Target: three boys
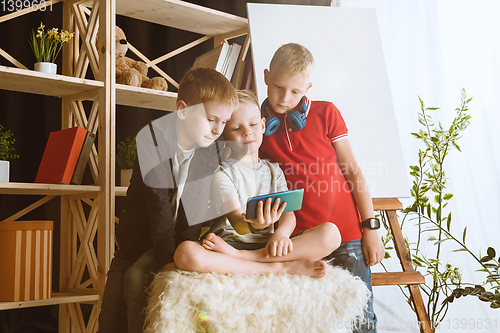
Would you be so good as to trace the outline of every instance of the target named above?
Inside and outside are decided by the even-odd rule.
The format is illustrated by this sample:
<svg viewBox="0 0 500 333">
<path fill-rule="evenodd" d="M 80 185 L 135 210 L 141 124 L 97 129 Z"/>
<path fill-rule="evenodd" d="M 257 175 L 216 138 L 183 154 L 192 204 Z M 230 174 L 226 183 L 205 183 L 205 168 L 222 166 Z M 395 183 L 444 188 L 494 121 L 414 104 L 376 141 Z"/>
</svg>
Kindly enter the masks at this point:
<svg viewBox="0 0 500 333">
<path fill-rule="evenodd" d="M 178 202 L 171 205 L 174 190 L 164 188 L 158 189 L 153 186 L 162 182 L 165 168 L 153 168 L 150 176 L 144 174 L 140 177 L 140 168 L 136 166 L 127 197 L 129 210 L 121 222 L 117 234 L 118 242 L 128 244 L 118 250 L 111 267 L 103 301 L 104 312 L 111 277 L 117 275 L 112 281 L 122 281 L 132 274 L 129 268 L 141 264 L 137 269 L 141 287 L 150 282 L 141 272 L 150 271 L 172 261 L 176 245 L 180 244 L 175 255 L 175 262 L 179 268 L 198 271 L 237 272 L 260 273 L 264 272 L 302 274 L 320 277 L 324 274 L 324 264 L 317 261 L 328 253 L 327 259 L 335 259 L 334 264 L 343 266 L 362 279 L 371 288 L 371 275 L 369 267 L 383 260 L 384 248 L 377 231 L 361 227 L 361 222 L 373 218 L 372 201 L 348 140 L 346 126 L 338 109 L 330 102 L 308 101 L 305 95 L 311 87 L 310 76 L 314 61 L 309 51 L 300 45 L 291 43 L 279 48 L 265 73 L 265 82 L 268 87 L 268 102 L 262 111 L 268 123 L 273 122 L 273 131 L 266 133 L 261 149 L 261 157 L 280 163 L 289 188 L 307 188 L 306 184 L 325 182 L 332 186 L 325 191 L 311 189 L 305 193 L 302 210 L 296 212 L 297 222 L 288 213 L 282 214 L 282 209 L 261 205 L 263 212 L 259 221 L 248 221 L 242 214 L 242 196 L 237 193 L 237 199 L 221 202 L 230 223 L 220 230 L 225 231 L 231 226 L 240 233 L 267 228 L 279 219 L 284 236 L 279 232 L 269 237 L 264 248 L 253 251 L 235 249 L 213 232 L 200 244 L 196 242 L 201 225 L 187 226 L 184 210 Z M 224 98 L 204 97 L 192 102 L 185 101 L 195 90 L 181 96 L 182 80 L 177 105 L 180 122 L 187 120 L 202 120 L 181 111 L 187 107 L 204 102 L 208 121 L 214 124 L 210 135 L 205 135 L 201 127 L 175 127 L 177 146 L 170 147 L 168 154 L 178 159 L 171 164 L 172 180 L 179 177 L 183 164 L 185 181 L 191 172 L 183 163 L 197 155 L 189 150 L 196 146 L 206 147 L 219 136 L 226 121 L 233 115 L 230 122 L 257 130 L 253 135 L 262 137 L 266 125 L 252 103 L 244 103 L 238 113 L 232 114 L 233 103 L 224 103 Z M 298 251 L 301 238 L 311 244 L 319 228 L 327 228 L 329 233 L 325 243 L 321 243 L 318 253 L 327 251 L 312 261 L 307 252 Z M 244 144 L 248 150 L 239 159 L 249 158 L 252 164 L 258 162 L 259 140 L 251 140 L 235 134 L 233 139 Z M 375 330 L 376 317 L 370 300 L 363 327 L 356 327 L 361 331 Z M 207 155 L 212 163 L 204 163 L 207 172 L 214 171 L 218 163 L 212 157 L 218 155 L 209 146 Z M 333 221 L 342 235 L 342 243 L 338 249 L 338 231 L 329 224 L 320 225 L 326 221 Z M 223 87 L 225 98 L 230 96 L 229 87 Z M 299 236 L 290 238 L 293 228 Z M 236 128 L 226 129 L 229 137 Z M 319 165 L 319 171 L 306 166 Z M 144 228 L 151 238 L 144 237 Z M 286 267 L 291 261 L 296 266 Z M 278 189 L 286 188 L 282 183 Z M 145 219 L 148 223 L 138 224 Z M 181 212 L 179 222 L 178 208 Z M 238 153 L 237 145 L 233 150 Z"/>
</svg>

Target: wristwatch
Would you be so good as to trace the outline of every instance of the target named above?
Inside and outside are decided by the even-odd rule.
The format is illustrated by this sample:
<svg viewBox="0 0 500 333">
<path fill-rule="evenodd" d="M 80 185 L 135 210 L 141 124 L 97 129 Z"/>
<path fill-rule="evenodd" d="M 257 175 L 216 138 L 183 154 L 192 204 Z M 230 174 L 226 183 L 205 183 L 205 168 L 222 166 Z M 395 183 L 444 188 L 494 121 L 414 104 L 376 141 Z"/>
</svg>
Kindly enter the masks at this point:
<svg viewBox="0 0 500 333">
<path fill-rule="evenodd" d="M 367 227 L 366 228 L 370 229 L 375 230 L 380 228 L 380 222 L 378 218 L 368 218 L 368 219 L 362 222 L 361 223 L 361 227 L 363 228 Z"/>
</svg>

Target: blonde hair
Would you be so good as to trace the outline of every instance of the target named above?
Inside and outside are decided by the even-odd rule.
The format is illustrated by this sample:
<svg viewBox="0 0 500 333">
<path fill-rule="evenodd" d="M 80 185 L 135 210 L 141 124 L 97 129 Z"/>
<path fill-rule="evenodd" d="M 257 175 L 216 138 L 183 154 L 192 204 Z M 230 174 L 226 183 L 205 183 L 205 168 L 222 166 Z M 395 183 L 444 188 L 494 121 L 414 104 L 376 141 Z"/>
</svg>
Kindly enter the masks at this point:
<svg viewBox="0 0 500 333">
<path fill-rule="evenodd" d="M 269 70 L 272 71 L 276 67 L 280 66 L 285 68 L 294 74 L 302 73 L 310 76 L 314 67 L 314 59 L 311 53 L 308 49 L 301 45 L 296 43 L 290 43 L 282 45 L 275 53 L 270 63 Z"/>
<path fill-rule="evenodd" d="M 215 101 L 233 108 L 238 107 L 238 98 L 235 89 L 225 76 L 213 69 L 207 68 L 195 68 L 186 72 L 179 84 L 177 99 L 177 101 L 182 100 L 189 106 L 211 101 Z"/>
<path fill-rule="evenodd" d="M 251 91 L 247 90 L 237 90 L 237 94 L 239 103 L 241 104 L 245 104 L 250 103 L 255 104 L 258 108 L 260 111 L 260 107 L 257 96 Z"/>
</svg>

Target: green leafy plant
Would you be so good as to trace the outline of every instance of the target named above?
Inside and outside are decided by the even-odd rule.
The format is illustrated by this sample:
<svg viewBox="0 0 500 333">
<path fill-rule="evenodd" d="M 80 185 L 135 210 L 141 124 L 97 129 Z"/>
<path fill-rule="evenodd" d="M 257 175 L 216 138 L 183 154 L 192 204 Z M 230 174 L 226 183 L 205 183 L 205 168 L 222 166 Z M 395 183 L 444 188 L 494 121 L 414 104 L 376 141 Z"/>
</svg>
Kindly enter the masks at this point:
<svg viewBox="0 0 500 333">
<path fill-rule="evenodd" d="M 45 27 L 42 22 L 36 32 L 33 30 L 29 41 L 37 61 L 38 62 L 48 62 L 55 63 L 55 61 L 62 48 L 62 46 L 68 43 L 74 36 L 74 34 L 62 29 L 60 33 L 57 28 L 53 28 L 47 32 L 44 31 Z"/>
<path fill-rule="evenodd" d="M 425 284 L 419 285 L 427 301 L 427 311 L 431 320 L 432 330 L 435 331 L 446 315 L 450 304 L 456 299 L 465 296 L 477 296 L 481 301 L 489 302 L 491 308 L 500 308 L 500 258 L 496 259 L 496 250 L 492 247 L 488 247 L 486 256 L 476 256 L 466 245 L 467 226 L 457 237 L 452 227 L 452 213 L 446 211 L 448 203 L 454 195 L 446 192 L 446 185 L 447 179 L 444 166 L 445 160 L 451 150 L 455 149 L 461 151 L 457 142 L 469 124 L 471 116 L 467 114 L 468 105 L 472 98 L 468 99 L 465 90 L 462 90 L 461 106 L 456 109 L 456 115 L 449 128 L 443 128 L 442 123 L 435 124 L 430 113 L 438 108 L 426 107 L 420 97 L 421 111 L 418 115 L 420 124 L 424 127 L 419 132 L 411 134 L 423 143 L 425 148 L 418 151 L 418 165 L 410 167 L 413 180 L 411 195 L 414 201 L 410 206 L 403 211 L 405 215 L 401 223 L 402 231 L 406 221 L 415 221 L 418 229 L 416 242 L 411 243 L 405 236 L 406 244 L 410 254 L 414 268 L 427 277 Z M 479 267 L 478 271 L 486 274 L 485 280 L 481 283 L 467 283 L 462 281 L 462 276 L 459 267 L 449 263 L 444 263 L 442 259 L 444 242 L 453 242 L 456 248 L 451 252 L 466 252 L 476 261 Z M 387 250 L 391 250 L 388 246 L 391 235 L 387 235 L 383 240 Z M 411 299 L 406 290 L 400 288 L 409 303 L 412 307 Z M 430 251 L 428 246 L 424 249 L 423 242 L 426 235 L 426 241 L 433 244 Z"/>
<path fill-rule="evenodd" d="M 19 155 L 15 154 L 14 155 L 15 149 L 13 146 L 15 142 L 15 139 L 12 132 L 0 124 L 0 160 L 4 160 L 6 161 L 14 159 L 19 158 Z"/>
<path fill-rule="evenodd" d="M 136 157 L 136 138 L 128 137 L 122 141 L 117 145 L 116 161 L 121 169 L 132 169 L 134 165 Z"/>
</svg>

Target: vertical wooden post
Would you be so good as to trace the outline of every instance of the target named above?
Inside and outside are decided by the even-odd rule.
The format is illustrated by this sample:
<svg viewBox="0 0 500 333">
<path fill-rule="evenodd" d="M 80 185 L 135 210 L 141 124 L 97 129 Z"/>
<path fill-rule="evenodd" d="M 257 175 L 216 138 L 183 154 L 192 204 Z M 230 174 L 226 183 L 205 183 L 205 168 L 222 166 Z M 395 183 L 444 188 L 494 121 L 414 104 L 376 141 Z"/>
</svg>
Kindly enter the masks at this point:
<svg viewBox="0 0 500 333">
<path fill-rule="evenodd" d="M 413 272 L 414 270 L 411 261 L 410 255 L 406 246 L 400 225 L 399 224 L 395 210 L 386 210 L 386 213 L 391 230 L 396 251 L 404 272 Z M 424 303 L 421 294 L 419 285 L 408 285 L 412 301 L 419 323 L 421 333 L 432 333 L 431 325 L 429 317 L 426 311 Z"/>
<path fill-rule="evenodd" d="M 99 295 L 103 294 L 106 276 L 114 250 L 114 221 L 115 209 L 114 205 L 115 185 L 115 73 L 115 35 L 116 13 L 116 0 L 99 0 L 99 43 L 98 47 L 99 61 L 99 81 L 103 82 L 104 86 L 99 93 L 99 109 L 98 146 L 99 184 L 101 190 L 98 196 L 98 230 L 97 247 L 99 284 L 97 288 Z"/>
<path fill-rule="evenodd" d="M 68 196 L 61 196 L 60 215 L 60 269 L 59 276 L 60 274 L 59 288 L 60 292 L 64 292 L 68 291 L 68 286 L 69 280 L 73 266 L 73 262 L 71 256 L 73 235 L 73 223 L 69 209 Z M 73 76 L 73 59 L 75 55 L 75 47 L 78 47 L 78 40 L 74 37 L 67 46 L 62 48 L 62 75 Z M 59 332 L 71 332 L 71 320 L 67 304 L 63 304 L 59 306 Z M 70 99 L 66 96 L 62 101 L 61 125 L 62 129 L 71 128 L 71 120 Z M 74 30 L 74 19 L 71 13 L 70 3 L 63 2 L 63 29 L 73 33 Z"/>
<path fill-rule="evenodd" d="M 215 36 L 213 37 L 214 39 L 214 48 L 215 48 L 221 44 L 224 43 L 224 39 L 219 36 Z"/>
</svg>

